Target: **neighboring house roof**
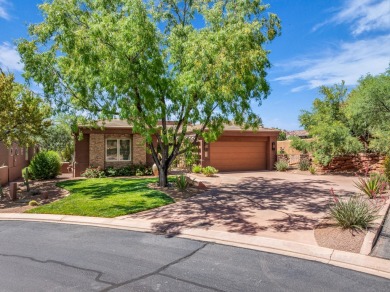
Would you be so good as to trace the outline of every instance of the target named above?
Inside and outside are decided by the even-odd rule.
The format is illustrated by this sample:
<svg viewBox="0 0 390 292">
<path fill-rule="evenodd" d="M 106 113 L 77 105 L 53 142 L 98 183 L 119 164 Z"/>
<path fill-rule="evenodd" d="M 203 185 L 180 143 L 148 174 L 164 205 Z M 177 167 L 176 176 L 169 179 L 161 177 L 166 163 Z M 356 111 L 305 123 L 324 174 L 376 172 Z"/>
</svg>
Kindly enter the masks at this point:
<svg viewBox="0 0 390 292">
<path fill-rule="evenodd" d="M 109 128 L 126 129 L 126 128 L 131 129 L 133 125 L 129 125 L 127 121 L 118 119 L 114 119 L 110 121 L 99 121 L 98 120 L 97 125 L 105 128 Z M 234 125 L 225 125 L 224 128 L 225 131 L 252 131 L 251 129 L 245 130 L 243 130 L 240 126 Z M 258 131 L 276 132 L 280 132 L 279 131 L 278 129 L 268 128 L 259 128 Z M 174 121 L 169 121 L 167 122 L 168 126 L 172 125 L 176 125 Z M 196 125 L 188 129 L 190 131 L 194 129 L 201 127 Z M 84 126 L 79 126 L 82 128 L 86 128 L 90 127 L 88 126 L 82 125 Z"/>
<path fill-rule="evenodd" d="M 309 133 L 305 130 L 296 130 L 292 131 L 288 131 L 286 132 L 287 136 L 294 136 L 301 137 L 305 137 L 309 136 Z"/>
</svg>

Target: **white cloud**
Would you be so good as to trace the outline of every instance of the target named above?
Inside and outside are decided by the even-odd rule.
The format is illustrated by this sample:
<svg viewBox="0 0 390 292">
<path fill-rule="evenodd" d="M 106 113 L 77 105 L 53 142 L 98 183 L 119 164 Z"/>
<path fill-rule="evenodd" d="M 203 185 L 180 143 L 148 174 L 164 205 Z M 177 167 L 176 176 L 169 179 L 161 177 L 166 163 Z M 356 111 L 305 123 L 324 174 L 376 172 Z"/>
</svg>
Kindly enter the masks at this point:
<svg viewBox="0 0 390 292">
<path fill-rule="evenodd" d="M 1 66 L 3 70 L 18 71 L 22 71 L 23 67 L 23 66 L 20 62 L 20 57 L 17 51 L 16 52 L 16 47 L 13 46 L 7 42 L 2 43 L 4 44 L 0 44 L 0 66 Z"/>
<path fill-rule="evenodd" d="M 326 21 L 315 26 L 312 31 L 314 31 L 323 26 L 330 23 L 340 24 L 345 23 L 351 24 L 351 30 L 353 35 L 359 35 L 365 32 L 382 30 L 386 30 L 390 29 L 390 0 L 347 0 L 344 4 L 333 17 Z"/>
<path fill-rule="evenodd" d="M 8 14 L 7 9 L 6 9 L 9 4 L 5 1 L 7 0 L 0 0 L 0 18 L 2 18 L 8 20 L 10 19 L 10 15 Z"/>
<path fill-rule="evenodd" d="M 306 58 L 296 59 L 277 66 L 297 72 L 276 78 L 275 80 L 288 84 L 293 82 L 300 81 L 304 83 L 303 85 L 293 88 L 292 92 L 316 88 L 322 85 L 331 85 L 344 80 L 347 85 L 355 85 L 360 77 L 368 73 L 377 74 L 384 72 L 389 65 L 390 59 L 390 35 L 386 36 L 381 36 L 371 39 L 340 43 L 337 48 L 326 52 L 322 55 Z"/>
</svg>

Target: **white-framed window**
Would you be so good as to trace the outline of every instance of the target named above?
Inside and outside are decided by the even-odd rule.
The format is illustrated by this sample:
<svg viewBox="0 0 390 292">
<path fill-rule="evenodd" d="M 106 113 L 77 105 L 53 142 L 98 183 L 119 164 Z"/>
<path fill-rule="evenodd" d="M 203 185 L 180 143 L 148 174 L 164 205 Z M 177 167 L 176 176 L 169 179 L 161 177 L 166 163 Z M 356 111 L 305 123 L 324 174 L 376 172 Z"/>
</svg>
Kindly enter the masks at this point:
<svg viewBox="0 0 390 292">
<path fill-rule="evenodd" d="M 107 139 L 106 140 L 106 161 L 131 161 L 131 140 L 129 139 L 115 139 L 109 138 Z"/>
</svg>

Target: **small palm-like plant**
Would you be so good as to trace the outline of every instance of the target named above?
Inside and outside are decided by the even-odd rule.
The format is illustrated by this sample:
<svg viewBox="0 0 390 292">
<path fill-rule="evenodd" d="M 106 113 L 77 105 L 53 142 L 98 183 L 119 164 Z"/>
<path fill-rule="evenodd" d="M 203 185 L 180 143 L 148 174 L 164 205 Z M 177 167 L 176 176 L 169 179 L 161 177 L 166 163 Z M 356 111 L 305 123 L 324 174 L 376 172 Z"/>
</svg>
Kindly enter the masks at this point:
<svg viewBox="0 0 390 292">
<path fill-rule="evenodd" d="M 188 177 L 183 174 L 179 175 L 181 176 L 176 176 L 175 181 L 176 186 L 179 191 L 183 192 L 187 190 L 190 184 L 187 178 Z"/>
<path fill-rule="evenodd" d="M 363 193 L 369 197 L 370 199 L 374 199 L 385 191 L 388 185 L 388 184 L 385 177 L 381 175 L 372 175 L 368 177 L 359 177 L 357 182 L 356 180 L 355 185 L 362 193 Z"/>
</svg>

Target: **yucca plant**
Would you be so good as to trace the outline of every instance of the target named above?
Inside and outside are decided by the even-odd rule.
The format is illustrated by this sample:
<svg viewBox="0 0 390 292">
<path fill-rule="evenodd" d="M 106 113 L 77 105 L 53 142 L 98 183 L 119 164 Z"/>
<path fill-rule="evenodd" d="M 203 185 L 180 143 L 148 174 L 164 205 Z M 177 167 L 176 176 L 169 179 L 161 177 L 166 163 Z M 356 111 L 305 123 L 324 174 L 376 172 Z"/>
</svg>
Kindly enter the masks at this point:
<svg viewBox="0 0 390 292">
<path fill-rule="evenodd" d="M 189 183 L 187 178 L 188 177 L 183 174 L 176 176 L 175 181 L 176 186 L 179 191 L 183 192 L 187 190 L 190 184 Z"/>
<path fill-rule="evenodd" d="M 376 174 L 377 175 L 372 175 L 368 177 L 358 177 L 358 181 L 355 182 L 355 186 L 363 193 L 369 197 L 371 199 L 375 198 L 379 195 L 385 191 L 388 185 L 386 178 L 382 175 Z"/>
<path fill-rule="evenodd" d="M 366 229 L 371 226 L 374 221 L 378 218 L 378 213 L 379 209 L 360 197 L 358 196 L 351 196 L 347 199 L 341 199 L 335 196 L 334 202 L 330 208 L 329 213 L 332 219 L 336 221 L 339 226 L 345 229 Z"/>
</svg>

